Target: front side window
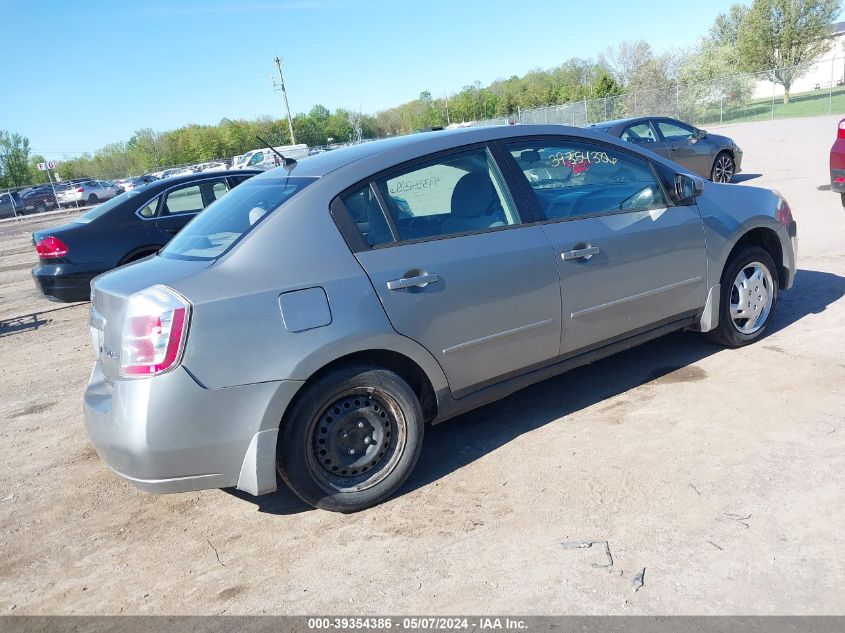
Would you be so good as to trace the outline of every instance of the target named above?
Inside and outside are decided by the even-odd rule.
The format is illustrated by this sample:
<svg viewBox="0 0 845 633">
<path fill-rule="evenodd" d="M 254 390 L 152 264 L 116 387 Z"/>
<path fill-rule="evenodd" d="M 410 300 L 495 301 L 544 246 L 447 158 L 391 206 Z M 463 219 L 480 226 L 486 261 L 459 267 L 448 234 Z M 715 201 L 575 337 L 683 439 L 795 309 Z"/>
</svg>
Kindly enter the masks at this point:
<svg viewBox="0 0 845 633">
<path fill-rule="evenodd" d="M 401 240 L 413 240 L 479 231 L 518 224 L 519 218 L 499 172 L 487 149 L 481 148 L 440 158 L 376 181 L 377 186 L 395 225 Z"/>
<path fill-rule="evenodd" d="M 622 140 L 637 144 L 655 143 L 657 140 L 656 136 L 652 127 L 647 121 L 626 127 L 621 136 Z"/>
<path fill-rule="evenodd" d="M 213 260 L 224 254 L 242 237 L 292 197 L 315 180 L 311 178 L 281 177 L 272 176 L 269 171 L 267 177 L 258 177 L 248 180 L 214 203 L 192 221 L 172 239 L 160 254 L 166 258 L 197 260 Z"/>
<path fill-rule="evenodd" d="M 695 130 L 689 127 L 679 123 L 675 123 L 667 121 L 658 121 L 657 125 L 666 141 L 686 141 L 692 139 L 695 135 Z"/>
<path fill-rule="evenodd" d="M 248 165 L 252 166 L 262 162 L 264 160 L 264 156 L 263 152 L 256 152 L 250 159 Z"/>
<path fill-rule="evenodd" d="M 508 151 L 515 160 L 536 196 L 538 204 L 546 219 L 551 220 L 574 218 L 597 214 L 647 208 L 666 205 L 663 191 L 648 163 L 612 148 L 561 139 L 557 141 L 514 142 L 507 144 Z"/>
</svg>

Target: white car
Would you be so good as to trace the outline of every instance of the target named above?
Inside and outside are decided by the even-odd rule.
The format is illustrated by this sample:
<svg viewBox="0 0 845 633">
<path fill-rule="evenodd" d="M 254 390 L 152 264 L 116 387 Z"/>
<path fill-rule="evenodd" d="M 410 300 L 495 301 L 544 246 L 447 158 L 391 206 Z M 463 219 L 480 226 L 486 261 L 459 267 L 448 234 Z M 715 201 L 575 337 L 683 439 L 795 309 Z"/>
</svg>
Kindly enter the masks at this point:
<svg viewBox="0 0 845 633">
<path fill-rule="evenodd" d="M 244 169 L 251 168 L 264 170 L 268 170 L 280 165 L 281 160 L 276 153 L 265 147 L 247 152 L 238 158 L 236 163 L 233 163 L 232 169 Z M 305 144 L 300 144 L 296 145 L 280 146 L 272 148 L 286 158 L 298 161 L 308 157 L 309 155 L 309 147 Z"/>
<path fill-rule="evenodd" d="M 204 173 L 209 172 L 215 172 L 226 171 L 228 168 L 228 164 L 221 162 L 212 162 L 204 164 L 201 168 L 200 171 Z"/>
<path fill-rule="evenodd" d="M 91 180 L 73 184 L 58 190 L 56 194 L 60 205 L 73 205 L 73 204 L 93 206 L 101 202 L 112 198 L 122 193 L 122 189 L 113 183 L 107 181 Z"/>
</svg>

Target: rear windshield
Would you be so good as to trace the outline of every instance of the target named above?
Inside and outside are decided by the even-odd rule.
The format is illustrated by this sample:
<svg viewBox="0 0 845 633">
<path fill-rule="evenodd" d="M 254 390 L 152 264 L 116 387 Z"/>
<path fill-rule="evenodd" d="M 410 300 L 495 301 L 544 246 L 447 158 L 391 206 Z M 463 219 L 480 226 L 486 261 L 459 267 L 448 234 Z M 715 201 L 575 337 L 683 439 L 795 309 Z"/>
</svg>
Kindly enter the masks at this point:
<svg viewBox="0 0 845 633">
<path fill-rule="evenodd" d="M 127 192 L 122 193 L 114 197 L 107 201 L 96 206 L 74 219 L 73 222 L 82 224 L 86 224 L 100 217 L 106 213 L 130 199 L 141 194 L 144 190 L 140 189 L 134 189 Z"/>
<path fill-rule="evenodd" d="M 220 257 L 270 213 L 315 180 L 311 178 L 286 178 L 275 175 L 252 178 L 235 187 L 232 191 L 210 205 L 184 228 L 159 254 L 173 259 L 210 260 Z"/>
</svg>

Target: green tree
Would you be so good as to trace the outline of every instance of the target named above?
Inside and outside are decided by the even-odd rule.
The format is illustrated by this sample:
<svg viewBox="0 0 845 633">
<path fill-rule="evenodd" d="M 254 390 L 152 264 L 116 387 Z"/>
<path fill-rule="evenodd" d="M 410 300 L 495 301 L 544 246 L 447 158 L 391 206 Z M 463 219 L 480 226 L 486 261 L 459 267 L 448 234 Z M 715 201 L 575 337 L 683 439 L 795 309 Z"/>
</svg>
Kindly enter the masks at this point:
<svg viewBox="0 0 845 633">
<path fill-rule="evenodd" d="M 841 12 L 841 0 L 755 0 L 739 26 L 737 43 L 741 63 L 749 71 L 768 71 L 769 79 L 774 83 L 782 85 L 784 89 L 784 103 L 789 103 L 790 91 L 794 81 L 802 76 L 816 59 L 830 48 L 832 37 L 832 25 Z"/>
<path fill-rule="evenodd" d="M 29 160 L 29 139 L 17 133 L 12 133 L 0 129 L 0 181 L 4 186 L 13 187 L 18 187 L 31 183 Z"/>
</svg>

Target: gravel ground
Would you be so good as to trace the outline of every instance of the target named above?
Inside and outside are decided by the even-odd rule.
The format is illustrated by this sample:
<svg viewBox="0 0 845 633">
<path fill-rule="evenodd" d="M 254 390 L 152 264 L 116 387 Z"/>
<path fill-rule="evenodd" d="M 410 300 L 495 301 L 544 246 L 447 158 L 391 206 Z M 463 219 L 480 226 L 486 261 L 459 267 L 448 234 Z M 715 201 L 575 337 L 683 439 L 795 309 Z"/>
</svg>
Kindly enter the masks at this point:
<svg viewBox="0 0 845 633">
<path fill-rule="evenodd" d="M 601 614 L 845 614 L 845 554 L 840 536 L 845 517 L 842 475 L 845 470 L 845 258 L 842 247 L 845 218 L 838 196 L 825 190 L 828 152 L 838 116 L 737 125 L 724 128 L 745 150 L 743 185 L 777 187 L 790 202 L 799 225 L 799 271 L 795 288 L 783 295 L 772 334 L 757 344 L 740 350 L 719 350 L 692 333 L 676 334 L 524 390 L 504 400 L 428 430 L 418 469 L 395 500 L 351 517 L 311 510 L 286 490 L 258 498 L 223 489 L 166 496 L 143 494 L 117 478 L 100 462 L 82 430 L 81 396 L 92 361 L 85 304 L 51 304 L 36 293 L 28 269 L 36 260 L 28 233 L 58 220 L 53 216 L 0 225 L 0 614 L 424 613 Z"/>
</svg>

